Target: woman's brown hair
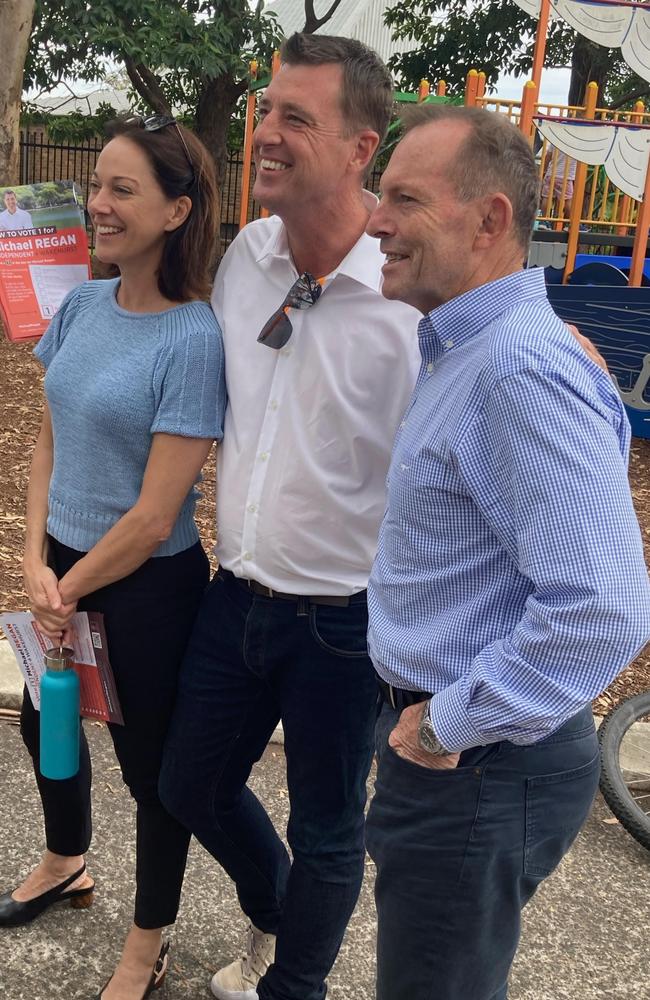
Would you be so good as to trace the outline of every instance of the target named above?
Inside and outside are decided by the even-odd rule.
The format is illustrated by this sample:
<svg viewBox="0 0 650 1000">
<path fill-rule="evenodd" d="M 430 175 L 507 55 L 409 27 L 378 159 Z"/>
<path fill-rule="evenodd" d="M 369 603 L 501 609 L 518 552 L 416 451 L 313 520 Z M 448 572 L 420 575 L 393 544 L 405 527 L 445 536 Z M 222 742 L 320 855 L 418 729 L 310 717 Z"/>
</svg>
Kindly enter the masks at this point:
<svg viewBox="0 0 650 1000">
<path fill-rule="evenodd" d="M 191 132 L 171 118 L 165 124 L 150 126 L 156 119 L 129 118 L 115 120 L 107 125 L 106 132 L 109 139 L 121 136 L 136 144 L 147 156 L 162 192 L 170 199 L 186 196 L 193 202 L 190 213 L 182 225 L 166 236 L 158 276 L 158 286 L 162 295 L 173 301 L 185 301 L 209 298 L 213 277 L 212 273 L 219 222 L 219 208 L 215 166 L 211 155 L 201 141 Z"/>
</svg>

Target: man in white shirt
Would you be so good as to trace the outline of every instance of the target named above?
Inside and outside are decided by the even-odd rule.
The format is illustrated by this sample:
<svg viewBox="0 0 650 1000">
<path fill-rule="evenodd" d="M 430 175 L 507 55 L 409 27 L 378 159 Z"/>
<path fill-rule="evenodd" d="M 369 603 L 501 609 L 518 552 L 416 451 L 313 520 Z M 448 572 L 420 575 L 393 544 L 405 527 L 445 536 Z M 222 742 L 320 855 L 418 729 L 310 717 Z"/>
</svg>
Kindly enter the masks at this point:
<svg viewBox="0 0 650 1000">
<path fill-rule="evenodd" d="M 215 974 L 211 990 L 225 1000 L 320 1000 L 360 888 L 364 870 L 363 815 L 377 704 L 376 678 L 366 649 L 366 587 L 385 501 L 385 480 L 394 433 L 407 406 L 419 364 L 416 329 L 419 313 L 407 305 L 382 299 L 380 290 L 382 258 L 377 242 L 364 233 L 370 208 L 362 185 L 393 110 L 391 77 L 377 56 L 355 40 L 297 34 L 283 46 L 283 67 L 260 101 L 260 121 L 255 134 L 256 198 L 276 215 L 248 225 L 232 244 L 218 272 L 212 302 L 226 339 L 228 399 L 224 441 L 218 452 L 218 572 L 207 592 L 186 657 L 161 780 L 162 800 L 231 875 L 250 924 L 248 954 Z M 263 808 L 245 783 L 279 719 L 283 722 L 291 815 L 287 832 L 292 862 Z"/>
<path fill-rule="evenodd" d="M 6 207 L 4 211 L 0 212 L 0 230 L 6 231 L 31 229 L 35 228 L 32 221 L 31 215 L 26 211 L 18 207 L 17 199 L 14 191 L 7 189 L 4 193 L 4 203 Z"/>
</svg>

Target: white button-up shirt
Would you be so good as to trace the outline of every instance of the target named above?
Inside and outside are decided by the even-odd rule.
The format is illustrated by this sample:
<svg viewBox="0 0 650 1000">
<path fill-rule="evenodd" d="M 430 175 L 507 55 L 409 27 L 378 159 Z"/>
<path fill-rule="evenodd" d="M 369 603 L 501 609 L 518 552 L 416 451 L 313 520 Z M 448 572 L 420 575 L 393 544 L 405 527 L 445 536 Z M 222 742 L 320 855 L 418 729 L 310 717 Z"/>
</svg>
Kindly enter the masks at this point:
<svg viewBox="0 0 650 1000">
<path fill-rule="evenodd" d="M 14 213 L 10 213 L 8 209 L 0 212 L 0 230 L 7 231 L 29 229 L 35 229 L 30 213 L 17 207 Z"/>
<path fill-rule="evenodd" d="M 378 241 L 364 234 L 338 267 L 325 279 L 320 299 L 307 310 L 289 310 L 293 333 L 286 346 L 278 351 L 256 342 L 262 327 L 282 302 L 298 275 L 290 254 L 285 227 L 278 217 L 251 222 L 232 243 L 219 268 L 211 302 L 224 334 L 228 398 L 223 441 L 217 454 L 217 554 L 220 564 L 240 577 L 253 579 L 277 591 L 309 595 L 349 595 L 366 588 L 385 504 L 385 481 L 394 434 L 409 401 L 419 366 L 417 327 L 421 314 L 405 304 L 383 299 L 380 293 L 382 257 Z"/>
</svg>

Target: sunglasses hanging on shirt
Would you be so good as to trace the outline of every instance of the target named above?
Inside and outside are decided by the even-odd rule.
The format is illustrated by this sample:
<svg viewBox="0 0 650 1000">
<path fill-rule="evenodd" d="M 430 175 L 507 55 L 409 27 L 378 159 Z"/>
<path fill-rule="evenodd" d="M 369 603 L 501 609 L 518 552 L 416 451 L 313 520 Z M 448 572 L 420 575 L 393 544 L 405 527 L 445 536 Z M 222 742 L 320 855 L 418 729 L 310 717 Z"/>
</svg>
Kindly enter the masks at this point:
<svg viewBox="0 0 650 1000">
<path fill-rule="evenodd" d="M 316 278 L 308 272 L 304 272 L 291 287 L 281 306 L 276 310 L 265 324 L 257 339 L 261 343 L 273 349 L 278 350 L 284 347 L 290 338 L 293 328 L 288 313 L 288 309 L 307 309 L 316 303 L 321 294 L 324 278 Z"/>
</svg>

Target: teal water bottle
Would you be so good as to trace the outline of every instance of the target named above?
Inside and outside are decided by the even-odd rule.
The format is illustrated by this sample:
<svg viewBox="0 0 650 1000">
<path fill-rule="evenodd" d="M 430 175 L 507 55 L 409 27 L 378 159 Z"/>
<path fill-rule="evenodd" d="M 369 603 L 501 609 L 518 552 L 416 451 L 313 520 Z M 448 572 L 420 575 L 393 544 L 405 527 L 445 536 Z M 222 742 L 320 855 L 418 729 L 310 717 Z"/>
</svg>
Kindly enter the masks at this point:
<svg viewBox="0 0 650 1000">
<path fill-rule="evenodd" d="M 66 646 L 47 650 L 44 659 L 46 670 L 41 679 L 40 688 L 40 769 L 43 776 L 50 779 L 62 780 L 75 776 L 79 768 L 79 679 L 72 666 L 74 651 Z"/>
</svg>

